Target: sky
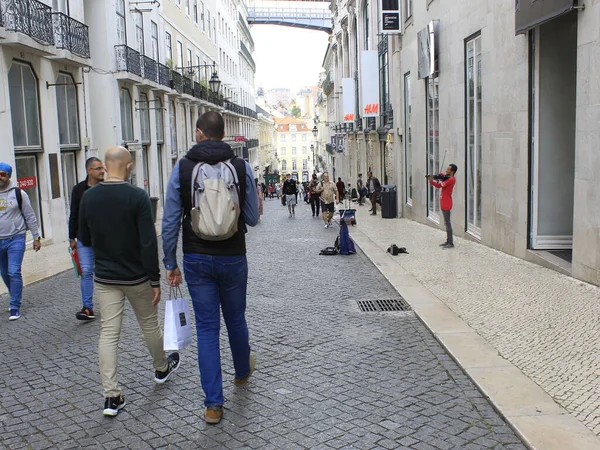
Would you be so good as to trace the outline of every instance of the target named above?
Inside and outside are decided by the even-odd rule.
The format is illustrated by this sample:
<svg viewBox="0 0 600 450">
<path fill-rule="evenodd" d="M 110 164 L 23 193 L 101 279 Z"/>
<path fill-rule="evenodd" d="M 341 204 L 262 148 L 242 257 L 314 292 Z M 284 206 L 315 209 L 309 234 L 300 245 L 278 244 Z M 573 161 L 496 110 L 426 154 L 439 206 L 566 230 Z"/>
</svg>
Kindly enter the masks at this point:
<svg viewBox="0 0 600 450">
<path fill-rule="evenodd" d="M 253 57 L 256 63 L 255 84 L 256 89 L 262 86 L 266 90 L 277 88 L 289 88 L 293 92 L 305 86 L 317 86 L 319 73 L 323 70 L 321 66 L 327 49 L 328 34 L 322 31 L 313 31 L 304 29 L 270 25 L 252 25 L 251 30 L 255 46 Z"/>
</svg>

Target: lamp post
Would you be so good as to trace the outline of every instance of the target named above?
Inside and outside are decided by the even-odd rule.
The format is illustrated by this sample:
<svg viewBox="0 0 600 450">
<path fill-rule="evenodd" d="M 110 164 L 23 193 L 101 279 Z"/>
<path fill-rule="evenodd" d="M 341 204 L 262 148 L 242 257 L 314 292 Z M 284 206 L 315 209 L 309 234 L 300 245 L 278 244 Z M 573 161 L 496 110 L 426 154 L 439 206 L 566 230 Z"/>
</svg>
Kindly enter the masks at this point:
<svg viewBox="0 0 600 450">
<path fill-rule="evenodd" d="M 310 146 L 313 158 L 313 173 L 316 173 L 316 169 L 317 163 L 316 161 L 314 149 L 315 149 L 314 141 L 316 141 L 318 134 L 318 129 L 316 125 L 312 128 L 313 140 L 313 144 Z"/>
<path fill-rule="evenodd" d="M 175 70 L 187 70 L 189 75 L 193 77 L 194 69 L 206 68 L 210 68 L 209 67 L 213 69 L 211 78 L 208 82 L 211 90 L 214 94 L 218 94 L 221 84 L 221 82 L 218 76 L 216 68 L 216 63 L 214 62 L 211 64 L 207 64 L 193 65 L 182 67 L 176 67 Z"/>
</svg>

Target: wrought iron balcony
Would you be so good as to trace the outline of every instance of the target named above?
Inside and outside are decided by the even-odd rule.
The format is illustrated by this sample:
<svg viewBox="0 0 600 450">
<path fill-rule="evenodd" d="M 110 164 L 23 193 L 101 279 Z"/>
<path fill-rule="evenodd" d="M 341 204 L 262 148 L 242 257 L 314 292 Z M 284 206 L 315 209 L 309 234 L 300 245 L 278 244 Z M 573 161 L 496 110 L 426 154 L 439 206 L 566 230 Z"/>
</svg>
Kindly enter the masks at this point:
<svg viewBox="0 0 600 450">
<path fill-rule="evenodd" d="M 141 61 L 139 52 L 125 45 L 117 45 L 115 47 L 117 63 L 117 69 L 121 71 L 125 71 L 142 77 Z"/>
<path fill-rule="evenodd" d="M 391 105 L 387 105 L 387 107 L 382 113 L 380 116 L 380 123 L 382 127 L 393 127 L 393 109 L 392 111 Z"/>
<path fill-rule="evenodd" d="M 193 91 L 193 80 L 190 78 L 184 76 L 183 75 L 182 80 L 183 93 L 188 95 L 193 96 L 194 92 Z"/>
<path fill-rule="evenodd" d="M 53 45 L 55 38 L 52 23 L 52 11 L 51 7 L 36 0 L 0 0 L 0 14 L 2 17 L 2 22 L 7 31 L 15 31 L 25 34 L 41 44 L 48 45 Z"/>
<path fill-rule="evenodd" d="M 259 140 L 257 139 L 250 139 L 246 141 L 246 147 L 249 149 L 255 148 L 259 146 Z"/>
<path fill-rule="evenodd" d="M 164 86 L 169 87 L 171 86 L 170 70 L 167 66 L 160 63 L 157 64 L 158 68 L 158 83 Z"/>
<path fill-rule="evenodd" d="M 146 79 L 159 83 L 158 63 L 151 58 L 142 54 L 141 59 L 142 76 Z"/>
<path fill-rule="evenodd" d="M 171 70 L 171 83 L 170 87 L 180 93 L 184 92 L 183 91 L 183 76 L 179 73 L 175 71 Z"/>
<path fill-rule="evenodd" d="M 74 54 L 86 58 L 90 57 L 88 26 L 62 13 L 54 12 L 52 16 L 55 44 L 57 48 L 67 49 Z"/>
</svg>

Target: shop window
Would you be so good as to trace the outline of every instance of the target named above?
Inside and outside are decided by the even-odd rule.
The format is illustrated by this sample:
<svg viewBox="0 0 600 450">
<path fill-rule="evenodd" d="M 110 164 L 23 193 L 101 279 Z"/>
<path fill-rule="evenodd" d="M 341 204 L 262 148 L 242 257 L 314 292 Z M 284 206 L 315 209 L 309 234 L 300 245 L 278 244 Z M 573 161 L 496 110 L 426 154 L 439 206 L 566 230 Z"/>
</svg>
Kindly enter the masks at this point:
<svg viewBox="0 0 600 450">
<path fill-rule="evenodd" d="M 13 141 L 16 151 L 20 148 L 27 149 L 31 149 L 41 151 L 42 147 L 40 124 L 40 111 L 37 80 L 30 66 L 20 63 L 14 62 L 11 67 L 8 78 L 13 136 Z"/>
<path fill-rule="evenodd" d="M 122 136 L 122 140 L 125 142 L 130 142 L 134 140 L 133 125 L 132 100 L 129 90 L 125 88 L 121 88 L 120 93 L 120 105 Z"/>
<path fill-rule="evenodd" d="M 144 93 L 140 93 L 139 97 L 140 99 L 139 104 L 138 111 L 140 115 L 141 137 L 142 143 L 148 143 L 151 141 L 150 122 L 150 104 L 148 100 L 148 96 Z"/>
</svg>

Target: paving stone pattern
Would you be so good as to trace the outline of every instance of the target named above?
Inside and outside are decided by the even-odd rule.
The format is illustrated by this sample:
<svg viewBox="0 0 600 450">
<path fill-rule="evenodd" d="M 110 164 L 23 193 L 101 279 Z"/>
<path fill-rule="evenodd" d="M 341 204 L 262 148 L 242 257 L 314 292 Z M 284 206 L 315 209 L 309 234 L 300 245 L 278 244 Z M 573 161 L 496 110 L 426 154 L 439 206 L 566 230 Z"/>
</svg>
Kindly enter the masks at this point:
<svg viewBox="0 0 600 450">
<path fill-rule="evenodd" d="M 248 236 L 250 273 L 247 316 L 258 367 L 247 388 L 234 387 L 232 363 L 224 334 L 222 344 L 226 402 L 224 419 L 217 427 L 203 423 L 202 398 L 194 346 L 182 351 L 182 367 L 166 385 L 154 385 L 151 364 L 131 309 L 127 307 L 121 344 L 119 376 L 128 404 L 115 419 L 103 417 L 97 362 L 98 321 L 84 323 L 76 321 L 74 315 L 79 306 L 78 281 L 68 272 L 25 288 L 22 320 L 8 323 L 7 296 L 0 298 L 0 432 L 0 448 L 62 449 L 75 448 L 144 449 L 156 448 L 261 449 L 345 448 L 366 449 L 524 449 L 518 438 L 412 313 L 362 313 L 355 300 L 397 298 L 397 294 L 362 253 L 351 256 L 318 256 L 318 250 L 333 243 L 338 229 L 323 229 L 321 220 L 310 217 L 310 207 L 300 204 L 296 219 L 290 219 L 278 200 L 266 201 L 263 220 Z"/>
</svg>

